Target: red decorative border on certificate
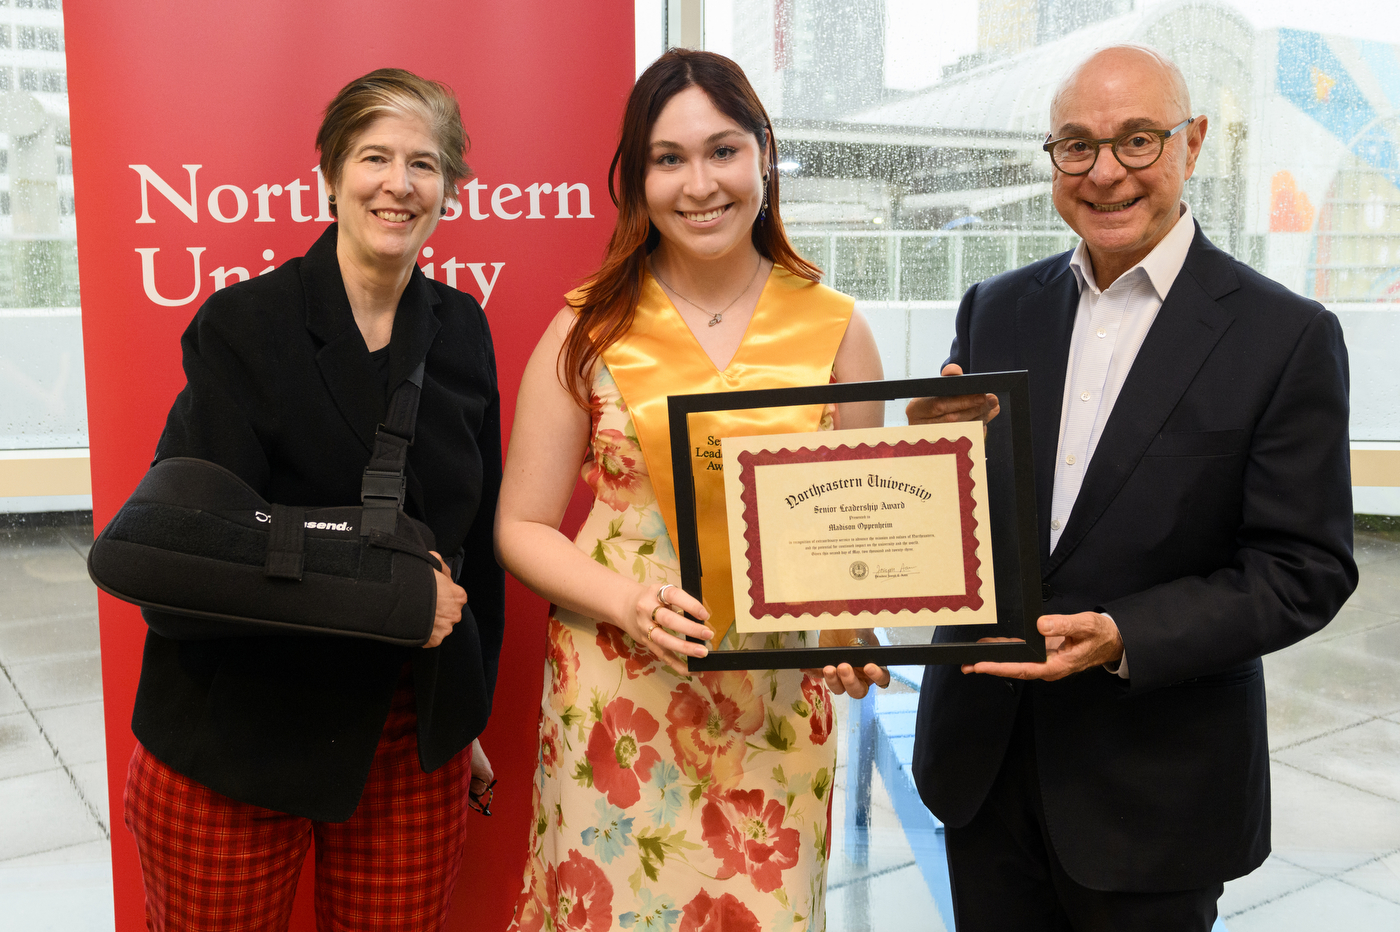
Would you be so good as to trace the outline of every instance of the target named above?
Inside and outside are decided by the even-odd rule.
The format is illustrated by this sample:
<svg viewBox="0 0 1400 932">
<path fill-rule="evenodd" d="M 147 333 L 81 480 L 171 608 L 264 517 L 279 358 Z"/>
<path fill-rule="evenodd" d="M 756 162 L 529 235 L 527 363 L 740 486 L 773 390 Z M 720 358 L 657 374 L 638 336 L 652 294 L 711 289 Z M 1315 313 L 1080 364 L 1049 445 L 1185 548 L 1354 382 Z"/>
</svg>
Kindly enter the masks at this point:
<svg viewBox="0 0 1400 932">
<path fill-rule="evenodd" d="M 974 516 L 971 439 L 964 437 L 953 440 L 947 438 L 871 445 L 786 449 L 775 451 L 743 451 L 739 455 L 742 512 L 752 607 L 750 614 L 754 618 L 867 612 L 978 609 L 983 605 L 976 534 L 977 522 Z M 766 465 L 887 459 L 929 455 L 955 455 L 961 522 L 965 591 L 962 595 L 869 599 L 827 600 L 799 602 L 768 602 L 765 596 L 756 494 L 756 467 Z"/>
</svg>

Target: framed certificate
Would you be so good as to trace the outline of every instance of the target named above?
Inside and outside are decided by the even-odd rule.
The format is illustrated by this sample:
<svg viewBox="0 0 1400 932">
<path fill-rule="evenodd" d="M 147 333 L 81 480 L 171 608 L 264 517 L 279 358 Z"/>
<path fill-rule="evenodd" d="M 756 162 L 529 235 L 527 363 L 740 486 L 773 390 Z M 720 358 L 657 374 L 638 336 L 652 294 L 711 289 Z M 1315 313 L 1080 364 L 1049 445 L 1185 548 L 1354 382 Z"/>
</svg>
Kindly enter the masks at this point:
<svg viewBox="0 0 1400 932">
<path fill-rule="evenodd" d="M 982 422 L 952 424 L 725 438 L 722 443 L 736 623 L 740 632 L 835 628 L 997 623 Z"/>
<path fill-rule="evenodd" d="M 704 600 L 694 469 L 722 470 L 734 625 L 744 635 L 770 633 L 759 649 L 712 649 L 708 657 L 688 661 L 691 670 L 819 667 L 836 662 L 896 664 L 965 663 L 981 660 L 1044 660 L 1044 642 L 1034 626 L 1040 611 L 1040 573 L 1030 440 L 1028 381 L 1025 371 L 930 379 L 838 384 L 802 388 L 673 396 L 668 399 L 682 586 Z M 933 395 L 981 394 L 997 393 L 1002 411 L 985 432 L 981 422 L 696 438 L 693 420 L 719 412 L 894 400 Z M 894 643 L 863 647 L 782 647 L 774 633 L 858 628 L 895 632 Z"/>
</svg>

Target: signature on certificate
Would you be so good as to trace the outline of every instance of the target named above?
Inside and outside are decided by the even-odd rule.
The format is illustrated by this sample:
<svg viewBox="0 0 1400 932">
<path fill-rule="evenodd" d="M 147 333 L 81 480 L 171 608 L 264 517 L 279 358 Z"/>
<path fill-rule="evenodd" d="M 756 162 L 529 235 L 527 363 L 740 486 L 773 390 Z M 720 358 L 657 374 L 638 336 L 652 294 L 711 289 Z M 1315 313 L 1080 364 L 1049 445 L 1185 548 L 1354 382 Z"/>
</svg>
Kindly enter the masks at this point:
<svg viewBox="0 0 1400 932">
<path fill-rule="evenodd" d="M 898 567 L 876 567 L 874 573 L 874 577 L 878 579 L 893 579 L 907 577 L 920 574 L 918 567 L 907 565 L 902 565 Z"/>
</svg>

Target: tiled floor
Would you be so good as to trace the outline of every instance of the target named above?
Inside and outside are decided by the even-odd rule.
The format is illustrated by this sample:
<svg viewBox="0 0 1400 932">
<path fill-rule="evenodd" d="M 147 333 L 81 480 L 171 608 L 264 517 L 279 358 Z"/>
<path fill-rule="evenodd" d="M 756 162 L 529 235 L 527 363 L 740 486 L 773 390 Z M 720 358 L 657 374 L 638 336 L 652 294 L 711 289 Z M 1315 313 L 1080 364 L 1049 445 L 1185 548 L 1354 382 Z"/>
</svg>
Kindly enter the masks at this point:
<svg viewBox="0 0 1400 932">
<path fill-rule="evenodd" d="M 1362 570 L 1359 589 L 1338 617 L 1321 634 L 1265 659 L 1273 785 L 1273 855 L 1251 875 L 1227 885 L 1220 911 L 1231 932 L 1333 929 L 1358 930 L 1400 930 L 1400 543 L 1374 534 L 1357 534 L 1357 558 Z"/>
<path fill-rule="evenodd" d="M 846 823 L 848 756 L 859 717 L 853 703 L 839 698 L 835 705 L 839 723 L 838 760 L 834 783 L 832 856 L 828 873 L 827 918 L 829 932 L 858 932 L 895 929 L 941 932 L 946 928 L 940 918 L 939 911 L 915 859 L 915 853 L 900 826 L 900 822 L 877 769 L 873 772 L 871 792 L 871 819 L 868 848 L 863 863 L 856 863 L 860 856 L 847 845 Z"/>
<path fill-rule="evenodd" d="M 1375 534 L 1357 534 L 1360 588 L 1339 616 L 1320 635 L 1266 658 L 1272 761 L 1274 854 L 1255 873 L 1226 885 L 1219 912 L 1228 932 L 1316 932 L 1321 929 L 1360 932 L 1400 930 L 1400 543 Z M 835 832 L 827 915 L 830 932 L 944 928 L 877 776 L 872 799 L 874 830 L 869 867 L 858 867 L 845 858 L 840 831 Z M 836 805 L 839 811 L 844 799 L 844 767 L 838 771 Z"/>
<path fill-rule="evenodd" d="M 1400 544 L 1376 535 L 1357 535 L 1362 586 L 1336 621 L 1320 635 L 1266 659 L 1273 768 L 1273 855 L 1256 873 L 1227 885 L 1220 912 L 1230 932 L 1342 929 L 1352 932 L 1400 929 Z M 0 530 L 0 764 L 0 927 L 9 932 L 96 932 L 112 929 L 107 806 L 95 594 L 83 567 L 87 527 Z M 944 927 L 877 774 L 872 794 L 873 837 L 865 865 L 848 859 L 843 831 L 846 736 L 843 731 L 828 900 L 830 932 L 899 929 L 938 930 Z"/>
<path fill-rule="evenodd" d="M 0 925 L 13 932 L 72 932 L 111 929 L 110 822 L 107 798 L 96 596 L 83 564 L 91 532 L 90 526 L 0 529 L 0 754 L 0 909 Z"/>
</svg>

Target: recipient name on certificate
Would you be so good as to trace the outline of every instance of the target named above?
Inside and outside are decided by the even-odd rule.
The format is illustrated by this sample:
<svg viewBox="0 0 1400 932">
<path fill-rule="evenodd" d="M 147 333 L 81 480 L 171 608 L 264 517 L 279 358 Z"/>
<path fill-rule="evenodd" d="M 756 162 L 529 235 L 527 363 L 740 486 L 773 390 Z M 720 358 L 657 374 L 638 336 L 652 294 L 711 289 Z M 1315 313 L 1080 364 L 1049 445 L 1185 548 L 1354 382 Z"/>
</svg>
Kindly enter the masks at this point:
<svg viewBox="0 0 1400 932">
<path fill-rule="evenodd" d="M 997 622 L 989 527 L 982 423 L 968 423 L 726 438 L 721 441 L 737 626 L 741 632 L 880 626 L 991 624 Z"/>
</svg>

